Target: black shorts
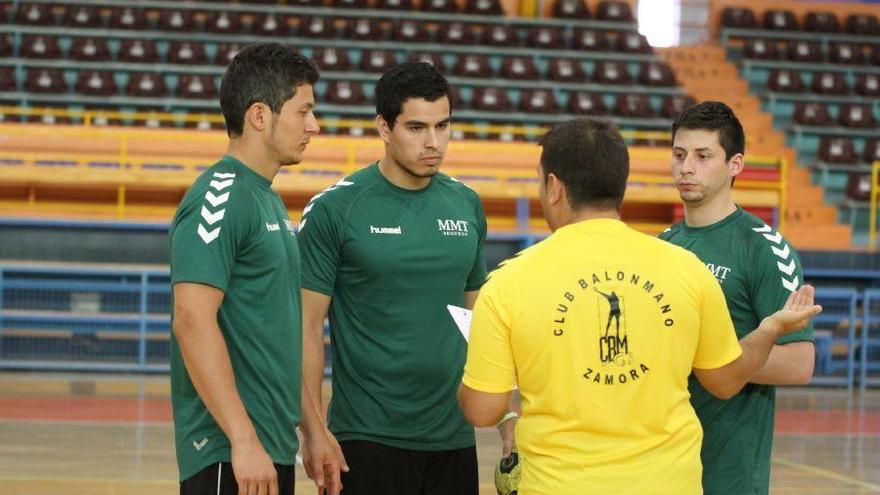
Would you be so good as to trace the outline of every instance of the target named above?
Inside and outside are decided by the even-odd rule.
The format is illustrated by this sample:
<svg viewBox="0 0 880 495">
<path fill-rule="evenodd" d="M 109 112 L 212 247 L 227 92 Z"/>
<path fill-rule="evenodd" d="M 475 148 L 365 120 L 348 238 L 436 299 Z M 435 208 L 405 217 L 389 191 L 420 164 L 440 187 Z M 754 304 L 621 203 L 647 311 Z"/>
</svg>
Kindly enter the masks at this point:
<svg viewBox="0 0 880 495">
<path fill-rule="evenodd" d="M 227 462 L 213 464 L 180 483 L 180 495 L 238 495 L 238 487 L 231 464 Z M 278 475 L 279 495 L 294 495 L 295 469 L 293 465 L 284 465 L 274 464 Z"/>
<path fill-rule="evenodd" d="M 419 451 L 396 448 L 372 442 L 359 440 L 339 442 L 350 470 L 348 473 L 342 473 L 343 495 L 478 495 L 479 489 L 477 456 L 476 447 L 445 451 Z"/>
</svg>

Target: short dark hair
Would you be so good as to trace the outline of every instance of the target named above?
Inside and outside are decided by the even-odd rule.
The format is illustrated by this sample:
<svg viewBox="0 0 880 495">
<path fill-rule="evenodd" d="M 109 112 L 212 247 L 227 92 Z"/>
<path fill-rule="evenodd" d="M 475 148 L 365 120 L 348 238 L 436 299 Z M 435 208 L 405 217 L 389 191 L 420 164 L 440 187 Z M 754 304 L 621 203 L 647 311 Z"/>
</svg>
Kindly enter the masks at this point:
<svg viewBox="0 0 880 495">
<path fill-rule="evenodd" d="M 729 161 L 735 154 L 744 154 L 745 148 L 745 137 L 742 125 L 731 108 L 722 102 L 714 101 L 706 101 L 690 106 L 681 112 L 672 124 L 672 139 L 674 139 L 678 129 L 718 131 L 720 144 L 725 152 L 725 161 Z"/>
<path fill-rule="evenodd" d="M 319 77 L 318 69 L 314 61 L 296 53 L 290 48 L 277 43 L 265 43 L 247 46 L 236 55 L 224 74 L 220 89 L 220 104 L 229 136 L 237 137 L 243 134 L 245 112 L 255 103 L 264 103 L 277 115 L 285 102 L 294 96 L 298 86 L 305 84 L 315 85 Z"/>
<path fill-rule="evenodd" d="M 551 172 L 563 182 L 571 208 L 578 210 L 584 207 L 619 209 L 625 193 L 629 171 L 629 156 L 627 147 L 616 125 L 606 120 L 590 118 L 581 118 L 556 125 L 541 138 L 539 145 L 543 147 L 541 158 L 541 163 L 545 181 Z"/>
<path fill-rule="evenodd" d="M 393 128 L 396 120 L 402 111 L 403 104 L 410 98 L 421 98 L 431 102 L 436 101 L 445 96 L 449 98 L 449 85 L 444 76 L 432 65 L 426 62 L 408 62 L 393 66 L 384 73 L 379 80 L 375 89 L 376 95 L 376 112 Z M 452 103 L 450 98 L 450 113 Z"/>
</svg>

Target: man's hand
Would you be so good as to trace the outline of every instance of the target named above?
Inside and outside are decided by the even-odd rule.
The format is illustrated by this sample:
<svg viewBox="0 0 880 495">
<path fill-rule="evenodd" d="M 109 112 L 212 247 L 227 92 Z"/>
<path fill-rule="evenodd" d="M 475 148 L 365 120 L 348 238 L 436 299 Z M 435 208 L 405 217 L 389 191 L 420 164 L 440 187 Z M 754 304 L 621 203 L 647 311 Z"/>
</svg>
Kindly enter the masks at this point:
<svg viewBox="0 0 880 495">
<path fill-rule="evenodd" d="M 307 476 L 315 482 L 317 489 L 318 495 L 339 495 L 342 487 L 340 471 L 347 472 L 349 470 L 340 446 L 333 435 L 328 430 L 324 430 L 312 435 L 303 435 L 302 457 L 304 466 Z"/>
<path fill-rule="evenodd" d="M 509 457 L 515 445 L 515 427 L 518 420 L 517 418 L 512 418 L 502 423 L 498 428 L 502 443 L 502 458 L 506 458 Z"/>
<path fill-rule="evenodd" d="M 810 319 L 821 313 L 823 307 L 814 304 L 814 297 L 815 289 L 810 285 L 803 285 L 796 291 L 791 293 L 783 308 L 763 320 L 761 325 L 776 331 L 778 336 L 782 336 L 803 329 L 809 323 Z"/>
<path fill-rule="evenodd" d="M 231 462 L 235 478 L 239 488 L 239 495 L 278 495 L 278 475 L 273 462 L 255 435 L 252 439 L 240 442 L 233 442 L 231 448 Z"/>
</svg>

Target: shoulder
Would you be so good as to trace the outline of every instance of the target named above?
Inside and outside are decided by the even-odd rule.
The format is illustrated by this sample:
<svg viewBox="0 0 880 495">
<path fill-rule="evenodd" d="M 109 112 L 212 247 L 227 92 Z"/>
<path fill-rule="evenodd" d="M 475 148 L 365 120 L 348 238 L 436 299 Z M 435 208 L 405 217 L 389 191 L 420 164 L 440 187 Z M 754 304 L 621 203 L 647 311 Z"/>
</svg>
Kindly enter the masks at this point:
<svg viewBox="0 0 880 495">
<path fill-rule="evenodd" d="M 178 214 L 183 214 L 193 211 L 199 213 L 203 207 L 211 214 L 217 215 L 226 214 L 227 210 L 240 211 L 248 211 L 253 203 L 253 190 L 247 186 L 246 180 L 238 175 L 233 166 L 223 161 L 221 161 L 201 173 L 193 183 L 181 202 Z"/>
<path fill-rule="evenodd" d="M 669 241 L 675 238 L 681 231 L 681 226 L 683 221 L 679 221 L 669 227 L 659 234 L 658 238 L 665 241 Z"/>
<path fill-rule="evenodd" d="M 441 172 L 436 175 L 435 178 L 440 189 L 448 191 L 462 196 L 473 204 L 480 204 L 480 199 L 478 194 L 475 190 L 465 183 L 458 180 Z"/>
<path fill-rule="evenodd" d="M 737 239 L 743 242 L 748 248 L 748 255 L 772 254 L 778 251 L 794 252 L 789 243 L 782 235 L 779 231 L 769 225 L 758 217 L 748 212 L 744 212 L 743 218 L 734 225 L 735 232 Z"/>
<path fill-rule="evenodd" d="M 374 183 L 367 169 L 363 169 L 343 178 L 323 190 L 311 198 L 303 212 L 303 216 L 307 215 L 312 208 L 317 206 L 329 209 L 345 209 L 356 199 L 358 195 L 371 187 Z"/>
</svg>

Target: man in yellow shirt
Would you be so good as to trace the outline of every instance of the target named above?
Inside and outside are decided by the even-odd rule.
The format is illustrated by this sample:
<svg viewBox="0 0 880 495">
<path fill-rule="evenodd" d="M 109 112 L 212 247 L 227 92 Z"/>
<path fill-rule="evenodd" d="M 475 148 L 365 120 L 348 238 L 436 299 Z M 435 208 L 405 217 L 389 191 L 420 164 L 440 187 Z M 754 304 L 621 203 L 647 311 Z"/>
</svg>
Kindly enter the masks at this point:
<svg viewBox="0 0 880 495">
<path fill-rule="evenodd" d="M 503 264 L 483 287 L 475 307 L 466 366 L 458 397 L 466 418 L 477 426 L 494 425 L 505 414 L 512 389 L 520 388 L 523 414 L 515 429 L 522 467 L 519 495 L 579 495 L 595 493 L 688 495 L 701 493 L 700 424 L 688 399 L 687 382 L 692 370 L 707 389 L 723 399 L 734 395 L 763 364 L 778 336 L 802 328 L 822 308 L 813 304 L 813 287 L 805 286 L 791 295 L 784 308 L 762 321 L 758 328 L 738 343 L 720 287 L 704 264 L 690 252 L 628 228 L 620 219 L 619 211 L 627 183 L 629 160 L 626 146 L 615 126 L 602 120 L 580 119 L 558 125 L 543 138 L 539 171 L 541 204 L 553 235 Z"/>
</svg>

